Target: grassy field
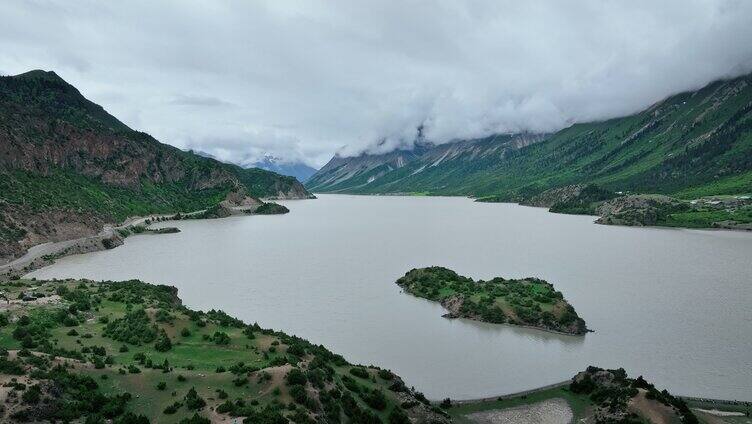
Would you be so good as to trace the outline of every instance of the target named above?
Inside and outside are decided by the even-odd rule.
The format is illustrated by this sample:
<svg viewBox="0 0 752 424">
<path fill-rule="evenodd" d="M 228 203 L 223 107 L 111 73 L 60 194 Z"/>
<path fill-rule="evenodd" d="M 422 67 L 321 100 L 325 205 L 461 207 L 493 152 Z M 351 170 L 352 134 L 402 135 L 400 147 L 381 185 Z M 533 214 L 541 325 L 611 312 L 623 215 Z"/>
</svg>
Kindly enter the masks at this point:
<svg viewBox="0 0 752 424">
<path fill-rule="evenodd" d="M 422 417 L 448 423 L 446 417 L 420 394 L 407 388 L 399 377 L 386 370 L 349 364 L 342 357 L 296 337 L 246 324 L 219 311 L 193 311 L 182 307 L 173 288 L 145 284 L 137 281 L 100 283 L 85 281 L 42 282 L 30 280 L 16 280 L 0 284 L 0 289 L 9 300 L 0 310 L 0 380 L 13 385 L 11 399 L 37 396 L 35 400 L 7 403 L 0 419 L 61 420 L 83 417 L 113 418 L 118 422 L 130 412 L 147 417 L 152 422 L 178 423 L 183 422 L 199 423 L 214 416 L 240 416 L 253 423 L 311 423 L 317 421 L 407 424 L 408 417 Z M 23 369 L 14 382 L 2 370 Z M 32 387 L 41 387 L 41 396 L 27 394 Z M 89 377 L 92 383 L 78 382 L 75 376 Z M 82 397 L 93 401 L 80 402 Z"/>
</svg>

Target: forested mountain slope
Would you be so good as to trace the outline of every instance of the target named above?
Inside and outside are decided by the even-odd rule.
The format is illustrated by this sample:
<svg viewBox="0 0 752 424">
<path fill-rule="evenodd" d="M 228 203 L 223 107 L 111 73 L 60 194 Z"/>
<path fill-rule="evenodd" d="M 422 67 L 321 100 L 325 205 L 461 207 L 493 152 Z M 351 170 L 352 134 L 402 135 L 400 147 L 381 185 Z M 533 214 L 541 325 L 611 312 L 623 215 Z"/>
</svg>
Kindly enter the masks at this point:
<svg viewBox="0 0 752 424">
<path fill-rule="evenodd" d="M 308 188 L 315 191 L 334 191 L 372 193 L 395 192 L 432 192 L 449 189 L 482 167 L 488 167 L 501 161 L 512 151 L 544 139 L 543 135 L 520 134 L 518 135 L 497 135 L 481 139 L 468 140 L 439 145 L 421 142 L 412 150 L 399 150 L 382 155 L 366 154 L 351 158 L 336 156 L 305 183 Z"/>
<path fill-rule="evenodd" d="M 0 77 L 0 261 L 19 255 L 28 247 L 40 242 L 97 233 L 104 223 L 120 222 L 128 216 L 162 212 L 192 211 L 214 205 L 233 191 L 256 197 L 308 197 L 309 193 L 297 180 L 259 169 L 245 169 L 198 156 L 161 143 L 145 133 L 132 130 L 100 107 L 83 97 L 79 91 L 52 72 L 33 71 L 16 76 Z"/>
<path fill-rule="evenodd" d="M 752 193 L 752 74 L 733 79 L 714 82 L 701 89 L 672 96 L 637 114 L 601 122 L 577 124 L 548 136 L 539 143 L 524 142 L 509 146 L 510 140 L 529 139 L 533 136 L 498 136 L 472 142 L 467 141 L 439 146 L 419 154 L 417 159 L 364 180 L 356 175 L 348 180 L 339 179 L 336 185 L 320 183 L 332 169 L 344 169 L 361 158 L 336 158 L 309 180 L 308 187 L 315 191 L 332 191 L 362 193 L 423 192 L 432 194 L 489 197 L 500 200 L 521 200 L 548 189 L 574 184 L 594 183 L 609 190 L 669 194 L 685 198 L 708 195 Z M 487 155 L 480 152 L 477 145 L 496 148 L 498 154 Z M 455 151 L 442 160 L 435 160 L 439 151 Z M 469 143 L 476 148 L 459 153 Z"/>
</svg>

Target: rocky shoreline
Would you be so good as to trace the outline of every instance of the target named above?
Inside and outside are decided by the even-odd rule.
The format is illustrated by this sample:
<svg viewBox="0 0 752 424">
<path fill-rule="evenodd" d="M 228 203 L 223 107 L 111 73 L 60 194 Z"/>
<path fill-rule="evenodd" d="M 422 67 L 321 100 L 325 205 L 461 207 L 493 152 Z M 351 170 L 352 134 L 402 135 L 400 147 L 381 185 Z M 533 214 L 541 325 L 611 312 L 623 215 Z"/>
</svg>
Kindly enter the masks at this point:
<svg viewBox="0 0 752 424">
<path fill-rule="evenodd" d="M 0 276 L 16 278 L 38 269 L 53 264 L 56 259 L 72 255 L 112 249 L 123 244 L 126 237 L 135 234 L 163 234 L 178 233 L 179 229 L 172 227 L 154 229 L 148 228 L 152 223 L 190 219 L 206 219 L 221 218 L 236 215 L 252 215 L 259 211 L 258 215 L 281 214 L 289 212 L 287 208 L 281 205 L 246 196 L 229 193 L 227 198 L 212 208 L 186 213 L 167 214 L 128 218 L 125 222 L 117 226 L 105 225 L 99 233 L 60 241 L 52 241 L 31 246 L 25 254 L 0 265 Z"/>
<path fill-rule="evenodd" d="M 543 207 L 554 213 L 572 214 L 597 216 L 596 224 L 641 227 L 666 227 L 752 231 L 752 196 L 715 196 L 703 197 L 691 200 L 684 200 L 661 194 L 629 194 L 608 191 L 593 184 L 586 185 L 578 184 L 551 189 L 523 199 L 509 199 L 524 206 Z M 496 198 L 480 198 L 475 201 L 492 203 L 504 201 Z"/>
</svg>

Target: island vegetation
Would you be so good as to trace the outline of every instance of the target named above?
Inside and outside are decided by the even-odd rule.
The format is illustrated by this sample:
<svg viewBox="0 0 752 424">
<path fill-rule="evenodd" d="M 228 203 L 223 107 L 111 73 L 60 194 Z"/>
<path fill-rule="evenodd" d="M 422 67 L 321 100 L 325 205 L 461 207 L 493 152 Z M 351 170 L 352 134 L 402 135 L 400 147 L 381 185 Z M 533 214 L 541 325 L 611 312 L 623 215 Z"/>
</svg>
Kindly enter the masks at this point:
<svg viewBox="0 0 752 424">
<path fill-rule="evenodd" d="M 278 204 L 273 202 L 266 202 L 261 205 L 251 213 L 263 215 L 281 214 L 285 214 L 289 212 L 289 209 L 283 205 Z"/>
<path fill-rule="evenodd" d="M 243 322 L 219 310 L 195 311 L 182 306 L 174 287 L 151 285 L 138 281 L 114 282 L 94 282 L 83 280 L 44 281 L 16 279 L 0 284 L 5 299 L 0 306 L 0 422 L 171 423 L 199 424 L 238 416 L 247 423 L 262 424 L 309 423 L 448 423 L 449 419 L 439 407 L 430 404 L 423 395 L 407 387 L 399 377 L 385 369 L 350 364 L 342 357 L 303 339 Z"/>
<path fill-rule="evenodd" d="M 485 322 L 526 326 L 573 335 L 582 335 L 588 332 L 585 322 L 565 299 L 561 292 L 557 291 L 550 283 L 537 278 L 509 279 L 497 277 L 488 281 L 478 281 L 459 275 L 450 269 L 436 266 L 411 270 L 395 282 L 409 294 L 441 303 L 450 312 L 444 317 L 453 318 L 466 318 Z"/>
</svg>

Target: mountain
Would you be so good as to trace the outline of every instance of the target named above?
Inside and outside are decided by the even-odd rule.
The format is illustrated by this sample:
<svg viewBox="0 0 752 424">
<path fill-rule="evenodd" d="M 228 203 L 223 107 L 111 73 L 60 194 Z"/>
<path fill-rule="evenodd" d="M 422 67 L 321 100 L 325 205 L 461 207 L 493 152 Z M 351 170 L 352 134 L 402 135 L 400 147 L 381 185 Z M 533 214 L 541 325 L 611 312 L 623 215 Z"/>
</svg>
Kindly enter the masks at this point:
<svg viewBox="0 0 752 424">
<path fill-rule="evenodd" d="M 36 70 L 15 76 L 0 77 L 0 263 L 21 254 L 27 248 L 38 243 L 94 234 L 106 223 L 120 222 L 129 216 L 169 212 L 187 212 L 206 208 L 215 205 L 232 193 L 265 198 L 302 198 L 311 196 L 296 179 L 260 169 L 246 169 L 193 154 L 159 142 L 149 135 L 132 129 L 83 96 L 78 90 L 54 73 Z"/>
<path fill-rule="evenodd" d="M 383 193 L 393 192 L 431 192 L 448 189 L 456 182 L 483 164 L 497 163 L 505 158 L 510 152 L 542 140 L 544 135 L 520 134 L 516 135 L 496 135 L 481 139 L 468 140 L 438 145 L 425 142 L 418 143 L 413 150 L 398 150 L 379 155 L 365 153 L 355 157 L 341 157 L 337 155 L 332 159 L 306 182 L 306 187 L 313 191 L 331 192 Z"/>
<path fill-rule="evenodd" d="M 359 193 L 424 193 L 444 195 L 463 195 L 500 200 L 521 200 L 550 189 L 575 184 L 596 184 L 611 191 L 670 194 L 682 198 L 713 195 L 752 193 L 752 74 L 733 79 L 717 81 L 697 90 L 674 95 L 634 115 L 598 122 L 576 124 L 555 133 L 541 136 L 521 135 L 503 135 L 418 149 L 413 152 L 398 151 L 382 155 L 365 155 L 349 158 L 335 157 L 308 181 L 307 186 L 311 191 Z M 403 159 L 396 164 L 395 156 Z"/>
<path fill-rule="evenodd" d="M 262 159 L 257 161 L 240 164 L 244 167 L 249 168 L 254 167 L 277 173 L 277 174 L 290 176 L 295 178 L 299 181 L 304 183 L 313 175 L 317 172 L 317 170 L 301 162 L 287 162 L 279 158 L 267 155 Z"/>
</svg>

